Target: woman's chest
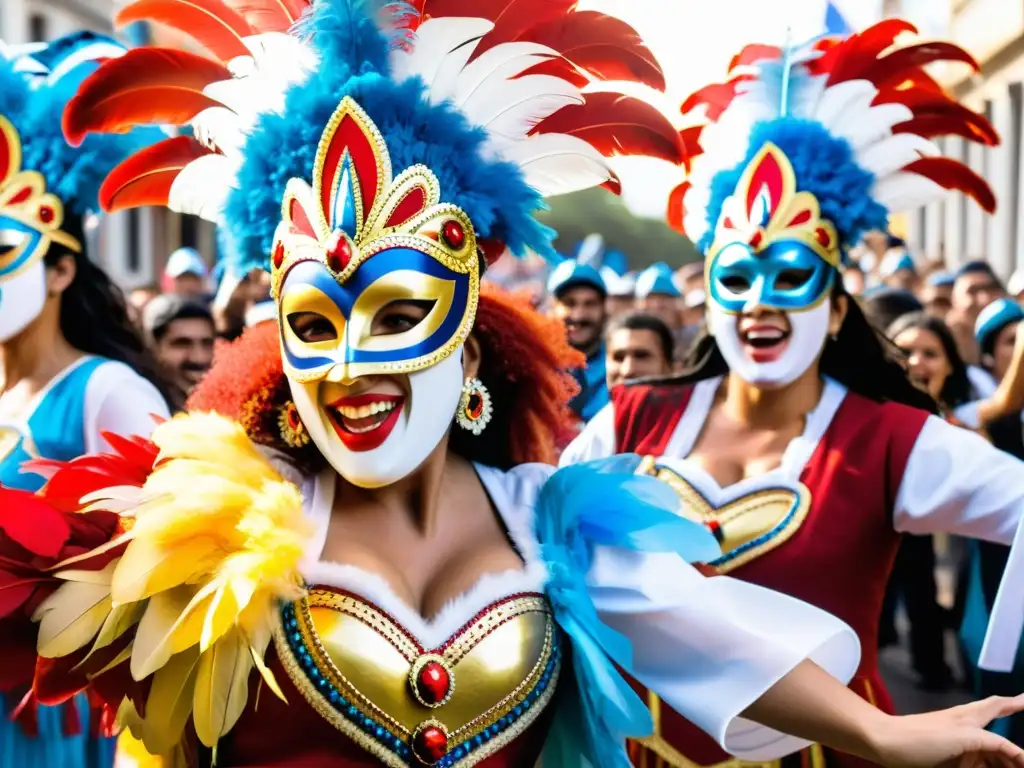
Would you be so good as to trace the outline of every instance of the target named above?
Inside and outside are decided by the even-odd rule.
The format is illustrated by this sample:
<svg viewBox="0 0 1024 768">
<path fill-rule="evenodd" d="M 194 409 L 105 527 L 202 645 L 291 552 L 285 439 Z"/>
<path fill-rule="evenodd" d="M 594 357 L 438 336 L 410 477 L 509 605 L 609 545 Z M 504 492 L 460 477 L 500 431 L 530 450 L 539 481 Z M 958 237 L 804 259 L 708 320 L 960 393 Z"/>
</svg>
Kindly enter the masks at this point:
<svg viewBox="0 0 1024 768">
<path fill-rule="evenodd" d="M 376 765 L 503 766 L 534 764 L 546 733 L 549 707 L 563 666 L 560 638 L 546 599 L 538 593 L 513 593 L 494 600 L 450 633 L 435 625 L 427 638 L 414 633 L 386 610 L 352 593 L 332 588 L 311 589 L 308 598 L 284 607 L 277 621 L 271 663 L 289 703 L 285 704 L 264 689 L 259 707 L 248 709 L 227 746 L 228 764 L 272 766 L 286 765 L 349 766 Z M 304 754 L 311 762 L 288 762 Z"/>
</svg>

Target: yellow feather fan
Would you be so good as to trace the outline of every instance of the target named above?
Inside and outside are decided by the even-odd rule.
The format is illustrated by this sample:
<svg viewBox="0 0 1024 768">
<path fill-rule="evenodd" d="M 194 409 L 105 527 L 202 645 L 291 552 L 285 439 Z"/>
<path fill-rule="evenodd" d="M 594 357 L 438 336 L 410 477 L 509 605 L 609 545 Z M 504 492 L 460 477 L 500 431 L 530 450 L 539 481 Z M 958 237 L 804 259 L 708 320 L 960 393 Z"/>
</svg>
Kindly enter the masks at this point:
<svg viewBox="0 0 1024 768">
<path fill-rule="evenodd" d="M 36 617 L 40 624 L 38 651 L 44 657 L 66 656 L 92 643 L 91 653 L 108 645 L 135 625 L 134 642 L 114 663 L 127 662 L 136 681 L 153 675 L 144 719 L 122 709 L 123 721 L 153 755 L 173 753 L 191 716 L 201 743 L 213 747 L 238 721 L 247 702 L 249 677 L 254 667 L 276 694 L 284 698 L 263 658 L 271 638 L 277 604 L 301 597 L 299 566 L 313 527 L 304 517 L 299 490 L 280 475 L 237 423 L 213 414 L 181 415 L 159 426 L 151 438 L 161 452 L 155 469 L 141 489 L 113 488 L 82 499 L 91 509 L 106 508 L 135 519 L 128 531 L 103 549 L 128 544 L 122 556 L 99 573 L 73 569 L 78 557 L 63 564 L 57 575 L 68 582 L 39 607 Z"/>
</svg>

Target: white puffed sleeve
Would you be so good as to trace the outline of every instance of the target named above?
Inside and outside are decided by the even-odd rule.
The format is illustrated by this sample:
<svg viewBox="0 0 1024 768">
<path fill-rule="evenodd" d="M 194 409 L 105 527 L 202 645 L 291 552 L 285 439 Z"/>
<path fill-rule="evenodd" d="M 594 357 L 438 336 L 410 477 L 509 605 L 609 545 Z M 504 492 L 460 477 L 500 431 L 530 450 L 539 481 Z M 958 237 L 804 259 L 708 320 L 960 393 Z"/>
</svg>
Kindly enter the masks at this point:
<svg viewBox="0 0 1024 768">
<path fill-rule="evenodd" d="M 580 433 L 565 450 L 560 458 L 559 465 L 563 467 L 587 461 L 609 457 L 616 453 L 616 438 L 614 418 L 614 403 L 609 403 L 600 410 L 586 425 Z"/>
<path fill-rule="evenodd" d="M 844 683 L 850 681 L 860 662 L 860 646 L 856 634 L 838 618 L 791 597 L 727 577 L 705 577 L 675 554 L 647 554 L 625 549 L 598 547 L 587 580 L 600 620 L 629 638 L 633 650 L 634 676 L 674 709 L 715 738 L 726 751 L 746 761 L 774 760 L 808 745 L 803 741 L 738 717 L 770 687 L 804 660 L 812 660 Z"/>
<path fill-rule="evenodd" d="M 157 425 L 154 417 L 169 418 L 170 414 L 167 404 L 154 385 L 123 363 L 108 361 L 97 367 L 90 377 L 86 387 L 84 410 L 85 447 L 87 453 L 106 452 L 110 447 L 100 433 L 107 432 L 119 435 L 148 437 Z"/>
<path fill-rule="evenodd" d="M 983 668 L 1006 671 L 1012 667 L 1024 623 L 1024 556 L 1021 549 L 1021 519 L 1024 514 L 1024 462 L 994 447 L 981 436 L 949 424 L 936 417 L 929 417 L 914 444 L 898 492 L 893 517 L 894 527 L 901 532 L 921 534 L 941 531 L 1006 544 L 1014 544 L 993 609 L 980 663 Z"/>
</svg>

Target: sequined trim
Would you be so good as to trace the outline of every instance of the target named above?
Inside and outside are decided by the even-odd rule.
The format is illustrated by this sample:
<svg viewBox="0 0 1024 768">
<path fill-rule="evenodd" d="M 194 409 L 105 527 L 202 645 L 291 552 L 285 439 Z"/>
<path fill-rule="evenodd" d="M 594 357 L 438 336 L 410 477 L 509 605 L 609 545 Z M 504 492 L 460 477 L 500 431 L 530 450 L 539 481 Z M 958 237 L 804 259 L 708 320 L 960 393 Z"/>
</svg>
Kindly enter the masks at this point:
<svg viewBox="0 0 1024 768">
<path fill-rule="evenodd" d="M 414 734 L 359 692 L 333 663 L 316 635 L 309 608 L 326 606 L 359 619 L 386 638 L 410 663 L 425 653 L 433 653 L 453 664 L 498 627 L 524 613 L 540 610 L 549 615 L 542 654 L 530 672 L 519 686 L 489 710 L 449 735 L 451 748 L 434 766 L 438 768 L 469 768 L 503 748 L 529 727 L 549 703 L 557 684 L 561 666 L 561 650 L 556 628 L 546 601 L 539 595 L 515 595 L 484 610 L 437 650 L 427 651 L 399 629 L 391 616 L 349 594 L 313 589 L 304 600 L 281 606 L 281 620 L 275 628 L 275 645 L 286 671 L 309 704 L 335 727 L 389 767 L 422 766 L 411 750 Z"/>
</svg>

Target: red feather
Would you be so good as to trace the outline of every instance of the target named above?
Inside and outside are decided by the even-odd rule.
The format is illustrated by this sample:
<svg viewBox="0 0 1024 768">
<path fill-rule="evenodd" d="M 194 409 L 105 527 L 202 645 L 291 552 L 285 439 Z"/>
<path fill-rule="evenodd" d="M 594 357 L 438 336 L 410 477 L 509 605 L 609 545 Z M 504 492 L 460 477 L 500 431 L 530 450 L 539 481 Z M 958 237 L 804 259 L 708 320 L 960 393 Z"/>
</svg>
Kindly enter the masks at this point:
<svg viewBox="0 0 1024 768">
<path fill-rule="evenodd" d="M 566 81 L 581 89 L 591 82 L 590 78 L 579 69 L 571 62 L 564 58 L 552 56 L 546 60 L 532 66 L 522 72 L 516 77 L 524 77 L 530 75 L 545 75 L 557 77 Z"/>
<path fill-rule="evenodd" d="M 308 0 L 223 0 L 225 4 L 242 17 L 252 29 L 254 33 L 277 32 L 284 32 L 289 30 L 309 6 Z"/>
<path fill-rule="evenodd" d="M 679 133 L 684 155 L 684 165 L 688 171 L 690 166 L 694 158 L 704 153 L 700 142 L 700 137 L 703 131 L 704 126 L 698 125 L 682 129 Z"/>
<path fill-rule="evenodd" d="M 621 20 L 596 11 L 579 11 L 530 28 L 518 38 L 547 46 L 599 79 L 640 82 L 662 92 L 665 87 L 665 79 L 660 65 L 632 27 Z"/>
<path fill-rule="evenodd" d="M 0 532 L 10 540 L 37 556 L 51 558 L 57 557 L 64 543 L 70 534 L 70 527 L 61 514 L 34 494 L 0 486 Z"/>
<path fill-rule="evenodd" d="M 731 59 L 728 69 L 729 74 L 739 66 L 748 66 L 766 60 L 774 60 L 780 58 L 782 54 L 782 50 L 776 46 L 765 45 L 761 44 L 749 44 Z"/>
<path fill-rule="evenodd" d="M 120 27 L 136 22 L 158 22 L 180 31 L 197 41 L 224 62 L 239 56 L 249 56 L 250 52 L 241 39 L 253 34 L 253 30 L 242 16 L 219 0 L 137 0 L 121 10 L 115 17 L 115 23 Z"/>
<path fill-rule="evenodd" d="M 894 73 L 889 77 L 875 83 L 883 95 L 876 97 L 874 103 L 898 101 L 898 98 L 889 98 L 889 94 L 897 94 L 912 91 L 920 91 L 946 95 L 945 89 L 922 68 L 908 73 Z"/>
<path fill-rule="evenodd" d="M 668 202 L 667 215 L 667 220 L 670 226 L 681 233 L 685 234 L 684 222 L 685 216 L 685 197 L 691 187 L 690 181 L 685 181 L 674 188 L 670 194 Z"/>
<path fill-rule="evenodd" d="M 917 29 L 910 23 L 900 19 L 886 19 L 830 48 L 821 59 L 813 63 L 812 74 L 831 73 L 827 83 L 829 86 L 849 80 L 861 79 L 864 71 L 875 63 L 881 53 L 892 45 L 897 37 L 903 33 L 916 33 Z"/>
<path fill-rule="evenodd" d="M 121 57 L 108 61 L 82 83 L 76 95 L 66 106 L 63 116 L 63 128 L 66 140 L 74 146 L 79 146 L 88 132 L 107 133 L 124 133 L 141 124 L 186 124 L 202 110 L 221 104 L 201 92 L 210 83 L 231 79 L 231 74 L 223 65 L 192 53 L 172 49 L 140 48 L 131 50 Z"/>
<path fill-rule="evenodd" d="M 575 8 L 578 0 L 422 0 L 416 4 L 421 14 L 420 24 L 430 18 L 451 17 L 470 17 L 481 18 L 494 22 L 494 28 L 481 40 L 473 54 L 473 59 L 500 43 L 516 40 L 530 41 L 530 35 L 523 35 L 528 29 L 568 16 Z"/>
<path fill-rule="evenodd" d="M 706 117 L 709 122 L 716 122 L 736 97 L 740 83 L 752 79 L 752 75 L 741 75 L 733 78 L 727 82 L 708 85 L 691 94 L 683 103 L 680 110 L 683 114 L 687 114 L 699 106 L 703 105 L 707 107 Z"/>
<path fill-rule="evenodd" d="M 965 129 L 973 140 L 993 147 L 1000 143 L 999 136 L 987 118 L 952 100 L 943 94 L 936 94 L 923 91 L 910 91 L 896 94 L 893 102 L 903 104 L 910 108 L 914 116 L 910 122 L 919 118 L 940 117 L 951 123 L 961 123 L 966 128 L 955 132 L 963 136 Z"/>
<path fill-rule="evenodd" d="M 186 135 L 163 140 L 132 155 L 111 171 L 103 182 L 100 191 L 100 202 L 104 210 L 110 212 L 149 205 L 162 206 L 167 204 L 169 192 L 174 181 L 185 166 L 197 159 L 213 152 Z"/>
<path fill-rule="evenodd" d="M 964 63 L 978 71 L 979 67 L 975 59 L 963 49 L 955 44 L 944 42 L 928 42 L 906 47 L 896 50 L 877 60 L 864 73 L 863 78 L 875 83 L 889 81 L 896 73 L 910 73 L 919 68 L 938 61 L 947 62 L 956 61 Z"/>
<path fill-rule="evenodd" d="M 926 157 L 914 161 L 901 169 L 905 172 L 918 174 L 933 181 L 946 189 L 960 191 L 976 200 L 985 211 L 991 214 L 996 210 L 996 199 L 989 185 L 982 177 L 959 161 L 944 157 Z"/>
<path fill-rule="evenodd" d="M 585 104 L 563 107 L 534 127 L 530 134 L 559 133 L 573 135 L 586 141 L 605 156 L 640 154 L 663 159 L 678 165 L 683 159 L 683 149 L 679 133 L 659 110 L 647 103 L 635 98 L 616 93 L 597 92 L 587 94 Z"/>
<path fill-rule="evenodd" d="M 892 132 L 896 134 L 907 133 L 919 135 L 929 139 L 945 136 L 958 136 L 967 140 L 988 144 L 991 140 L 975 124 L 966 122 L 959 117 L 939 114 L 929 114 L 916 117 L 893 127 Z"/>
</svg>

